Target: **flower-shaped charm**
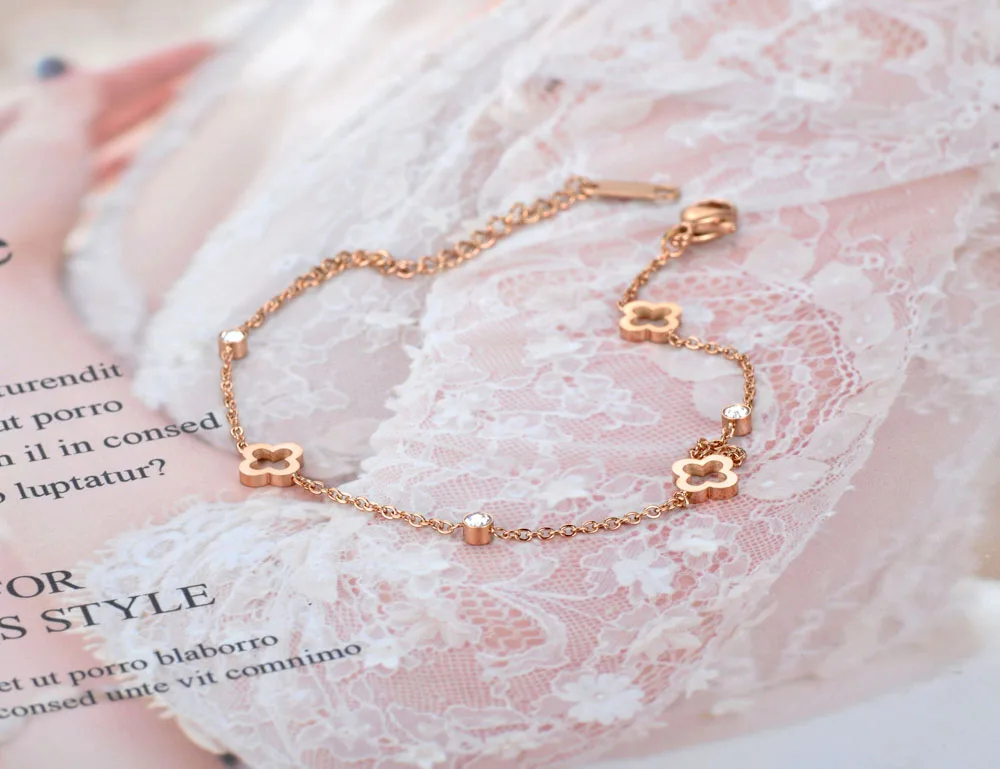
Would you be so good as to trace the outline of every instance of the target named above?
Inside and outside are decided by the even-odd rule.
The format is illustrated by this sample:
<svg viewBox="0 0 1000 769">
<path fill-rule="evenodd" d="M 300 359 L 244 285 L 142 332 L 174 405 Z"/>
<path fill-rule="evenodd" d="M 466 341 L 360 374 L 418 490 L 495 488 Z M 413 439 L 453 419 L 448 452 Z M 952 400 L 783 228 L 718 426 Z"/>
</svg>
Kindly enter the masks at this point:
<svg viewBox="0 0 1000 769">
<path fill-rule="evenodd" d="M 261 487 L 269 485 L 283 487 L 288 487 L 294 484 L 293 475 L 301 470 L 303 459 L 303 450 L 298 444 L 285 442 L 273 445 L 264 443 L 248 444 L 241 452 L 244 458 L 239 466 L 240 482 L 244 485 L 252 487 Z"/>
<path fill-rule="evenodd" d="M 723 500 L 735 497 L 738 493 L 738 476 L 733 470 L 733 461 L 727 455 L 713 454 L 701 459 L 681 459 L 673 463 L 672 470 L 677 488 L 688 493 L 690 503 L 700 503 L 710 500 Z M 691 482 L 692 476 L 704 478 L 704 476 L 721 475 L 721 480 L 709 480 L 697 485 Z"/>
<path fill-rule="evenodd" d="M 680 306 L 671 302 L 655 303 L 638 300 L 627 303 L 622 309 L 624 314 L 619 323 L 621 337 L 629 341 L 634 342 L 651 341 L 655 343 L 666 343 L 679 326 L 682 311 Z"/>
</svg>

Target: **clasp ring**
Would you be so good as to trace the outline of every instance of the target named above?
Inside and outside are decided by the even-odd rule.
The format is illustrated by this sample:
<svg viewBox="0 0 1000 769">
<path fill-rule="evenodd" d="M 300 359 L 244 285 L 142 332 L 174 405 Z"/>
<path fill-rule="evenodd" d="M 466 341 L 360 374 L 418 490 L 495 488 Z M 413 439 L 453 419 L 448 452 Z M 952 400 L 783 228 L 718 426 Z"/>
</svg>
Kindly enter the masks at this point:
<svg viewBox="0 0 1000 769">
<path fill-rule="evenodd" d="M 683 210 L 681 217 L 682 222 L 691 226 L 691 242 L 708 242 L 737 231 L 737 208 L 726 201 L 718 199 L 709 199 L 695 204 Z"/>
</svg>

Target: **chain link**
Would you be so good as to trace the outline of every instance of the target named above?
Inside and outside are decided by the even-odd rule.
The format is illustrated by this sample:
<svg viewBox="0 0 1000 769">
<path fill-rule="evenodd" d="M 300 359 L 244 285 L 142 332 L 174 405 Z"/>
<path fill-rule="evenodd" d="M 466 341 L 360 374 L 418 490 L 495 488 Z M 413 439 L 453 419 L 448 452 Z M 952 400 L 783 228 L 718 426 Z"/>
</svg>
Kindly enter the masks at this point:
<svg viewBox="0 0 1000 769">
<path fill-rule="evenodd" d="M 230 425 L 230 434 L 239 450 L 243 450 L 247 445 L 243 428 L 240 423 L 238 410 L 234 394 L 232 376 L 233 350 L 230 345 L 224 345 L 221 351 L 221 355 L 223 362 L 221 373 L 221 387 L 227 420 Z"/>
<path fill-rule="evenodd" d="M 710 355 L 719 355 L 736 363 L 740 368 L 744 377 L 744 404 L 752 411 L 756 395 L 756 384 L 754 368 L 748 356 L 733 347 L 721 345 L 715 342 L 706 342 L 695 336 L 683 337 L 672 332 L 667 339 L 669 344 L 675 347 L 696 351 L 702 351 Z"/>
<path fill-rule="evenodd" d="M 568 179 L 562 188 L 547 198 L 540 198 L 530 204 L 515 203 L 506 215 L 491 217 L 484 228 L 473 231 L 468 239 L 460 240 L 432 255 L 427 255 L 414 260 L 395 259 L 388 250 L 343 252 L 325 260 L 308 272 L 298 277 L 283 291 L 266 302 L 239 328 L 245 332 L 259 327 L 285 304 L 308 289 L 316 287 L 349 269 L 374 269 L 384 275 L 409 280 L 418 275 L 431 276 L 443 271 L 456 268 L 494 246 L 520 228 L 552 217 L 591 197 L 597 184 L 583 177 L 575 176 Z"/>
<path fill-rule="evenodd" d="M 678 491 L 661 505 L 649 505 L 640 512 L 630 512 L 620 516 L 610 516 L 601 521 L 589 520 L 581 524 L 568 523 L 556 528 L 551 527 L 507 529 L 495 526 L 493 528 L 494 535 L 504 540 L 526 542 L 536 539 L 546 541 L 557 537 L 570 538 L 578 534 L 589 534 L 601 531 L 614 531 L 626 525 L 637 525 L 644 520 L 659 518 L 666 513 L 687 508 L 690 504 L 687 493 Z"/>
<path fill-rule="evenodd" d="M 693 459 L 703 459 L 712 454 L 719 454 L 727 456 L 732 460 L 734 467 L 739 467 L 745 461 L 747 454 L 743 448 L 731 445 L 727 442 L 733 437 L 735 429 L 732 423 L 727 423 L 723 430 L 721 438 L 711 441 L 702 437 L 689 452 L 689 456 Z"/>
<path fill-rule="evenodd" d="M 661 237 L 660 244 L 660 254 L 652 259 L 650 263 L 635 276 L 624 292 L 618 303 L 619 308 L 623 308 L 627 304 L 637 299 L 640 289 L 645 286 L 653 275 L 665 266 L 672 259 L 678 258 L 684 254 L 693 237 L 694 233 L 692 226 L 688 223 L 683 222 L 674 226 Z"/>
<path fill-rule="evenodd" d="M 375 503 L 364 497 L 351 495 L 335 487 L 328 486 L 321 481 L 307 478 L 297 473 L 292 478 L 294 483 L 314 495 L 327 497 L 338 504 L 349 505 L 362 512 L 375 514 L 387 520 L 402 520 L 416 528 L 430 527 L 442 534 L 449 535 L 457 529 L 461 527 L 461 523 L 430 517 L 417 513 L 400 510 L 392 506 Z"/>
<path fill-rule="evenodd" d="M 387 251 L 343 251 L 327 259 L 293 280 L 284 290 L 267 301 L 237 329 L 247 335 L 261 326 L 287 303 L 309 289 L 317 287 L 350 269 L 374 269 L 384 275 L 404 279 L 431 275 L 460 266 L 509 236 L 519 228 L 550 218 L 595 194 L 598 184 L 584 177 L 574 176 L 548 198 L 540 198 L 529 204 L 515 203 L 504 216 L 492 216 L 483 228 L 473 231 L 469 237 L 439 251 L 413 260 L 397 259 Z M 549 540 L 618 529 L 688 508 L 690 502 L 687 492 L 677 491 L 665 502 L 622 515 L 552 527 L 506 529 L 493 525 L 493 535 L 509 541 Z M 401 520 L 416 528 L 430 528 L 445 536 L 463 527 L 462 523 L 428 516 L 373 502 L 362 496 L 355 496 L 297 473 L 291 478 L 296 485 L 310 493 L 388 520 Z M 671 260 L 682 256 L 693 241 L 695 232 L 691 224 L 683 222 L 669 229 L 660 240 L 660 252 L 629 284 L 618 303 L 620 307 L 636 299 L 642 287 Z M 671 334 L 667 340 L 671 346 L 720 355 L 739 364 L 744 376 L 744 404 L 752 410 L 756 392 L 754 370 L 748 356 L 731 347 L 701 340 L 697 337 Z M 221 388 L 230 434 L 241 452 L 248 444 L 240 419 L 233 386 L 233 346 L 222 344 Z M 700 439 L 688 454 L 697 460 L 716 452 L 729 456 L 737 467 L 747 458 L 744 449 L 728 444 L 734 430 L 730 423 L 718 440 Z"/>
</svg>

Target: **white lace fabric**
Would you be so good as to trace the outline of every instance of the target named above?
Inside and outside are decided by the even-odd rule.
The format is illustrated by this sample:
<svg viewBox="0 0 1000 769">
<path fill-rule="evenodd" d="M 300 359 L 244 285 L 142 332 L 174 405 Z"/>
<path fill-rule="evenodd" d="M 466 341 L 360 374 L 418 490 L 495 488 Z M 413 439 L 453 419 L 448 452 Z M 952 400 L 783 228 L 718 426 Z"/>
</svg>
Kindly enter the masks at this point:
<svg viewBox="0 0 1000 769">
<path fill-rule="evenodd" d="M 642 296 L 682 304 L 685 332 L 735 345 L 754 359 L 759 392 L 738 498 L 618 532 L 551 542 L 477 548 L 288 493 L 259 493 L 241 505 L 214 501 L 212 490 L 163 524 L 121 534 L 89 569 L 90 590 L 114 595 L 192 581 L 209 583 L 219 603 L 182 623 L 161 617 L 102 640 L 102 654 L 121 660 L 160 648 L 279 634 L 273 658 L 359 642 L 359 658 L 197 692 L 170 691 L 164 702 L 199 741 L 228 747 L 254 767 L 561 766 L 692 742 L 708 730 L 703 716 L 741 714 L 763 690 L 810 676 L 834 678 L 891 646 L 916 642 L 947 611 L 949 588 L 971 569 L 970 543 L 986 505 L 983 485 L 949 482 L 950 469 L 996 452 L 999 293 L 993 158 L 998 125 L 995 25 L 975 3 L 882 3 L 503 3 L 484 16 L 444 25 L 425 53 L 342 115 L 301 108 L 323 131 L 282 154 L 205 242 L 141 333 L 135 359 L 137 392 L 177 416 L 219 408 L 214 332 L 240 322 L 295 275 L 341 248 L 385 248 L 405 258 L 432 251 L 515 202 L 550 193 L 570 174 L 678 182 L 688 200 L 722 196 L 741 207 L 740 234 L 692 250 L 654 278 Z M 426 282 L 350 273 L 295 301 L 261 329 L 237 372 L 237 393 L 250 439 L 303 443 L 310 472 L 382 502 L 450 519 L 483 509 L 508 528 L 558 525 L 632 511 L 670 496 L 669 465 L 702 436 L 716 434 L 721 406 L 741 400 L 742 379 L 733 364 L 698 353 L 619 340 L 615 301 L 679 213 L 670 207 L 590 202 L 521 232 L 467 265 Z M 310 81 L 313 108 L 351 78 L 350 62 L 322 58 Z M 99 236 L 75 273 L 78 302 L 100 301 L 85 276 L 106 245 Z M 375 38 L 397 3 L 385 2 L 358 33 Z M 336 27 L 336 12 L 316 6 L 304 19 Z M 236 662 L 218 657 L 199 666 L 223 672 Z"/>
</svg>

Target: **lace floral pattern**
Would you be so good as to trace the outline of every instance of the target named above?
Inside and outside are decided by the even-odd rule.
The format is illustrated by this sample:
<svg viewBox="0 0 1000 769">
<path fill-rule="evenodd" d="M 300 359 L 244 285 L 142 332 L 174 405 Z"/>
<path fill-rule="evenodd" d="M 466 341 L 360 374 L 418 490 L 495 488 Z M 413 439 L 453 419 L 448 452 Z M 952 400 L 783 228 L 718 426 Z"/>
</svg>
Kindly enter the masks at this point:
<svg viewBox="0 0 1000 769">
<path fill-rule="evenodd" d="M 833 677 L 892 644 L 915 640 L 943 612 L 949 587 L 968 570 L 968 543 L 984 505 L 981 487 L 942 487 L 937 478 L 973 445 L 995 449 L 998 280 L 991 180 L 1000 87 L 992 60 L 1000 44 L 975 3 L 883 3 L 505 3 L 458 27 L 344 119 L 335 121 L 213 232 L 148 326 L 136 383 L 145 400 L 179 414 L 218 408 L 217 363 L 210 332 L 237 323 L 295 274 L 339 248 L 383 247 L 405 256 L 426 252 L 513 202 L 555 189 L 569 173 L 680 181 L 689 200 L 710 193 L 739 203 L 743 231 L 674 263 L 645 290 L 650 300 L 681 303 L 686 331 L 745 349 L 757 364 L 760 392 L 738 498 L 624 532 L 528 546 L 475 547 L 269 491 L 240 505 L 201 501 L 165 524 L 122 535 L 90 570 L 89 587 L 118 594 L 187 579 L 211 584 L 219 602 L 193 622 L 149 622 L 104 641 L 102 654 L 121 659 L 148 649 L 277 633 L 274 657 L 357 642 L 362 656 L 296 673 L 295 687 L 276 677 L 163 698 L 190 731 L 262 767 L 563 766 L 696 740 L 705 714 L 737 718 L 760 690 L 807 676 Z M 305 445 L 311 470 L 373 499 L 451 519 L 482 509 L 506 527 L 550 525 L 624 512 L 669 496 L 669 467 L 699 436 L 716 432 L 720 405 L 740 398 L 740 374 L 725 362 L 685 351 L 620 342 L 615 299 L 677 214 L 654 206 L 587 203 L 430 282 L 350 274 L 299 300 L 261 331 L 239 373 L 239 395 L 250 439 L 295 440 Z M 231 662 L 215 658 L 204 667 L 224 672 Z"/>
</svg>

